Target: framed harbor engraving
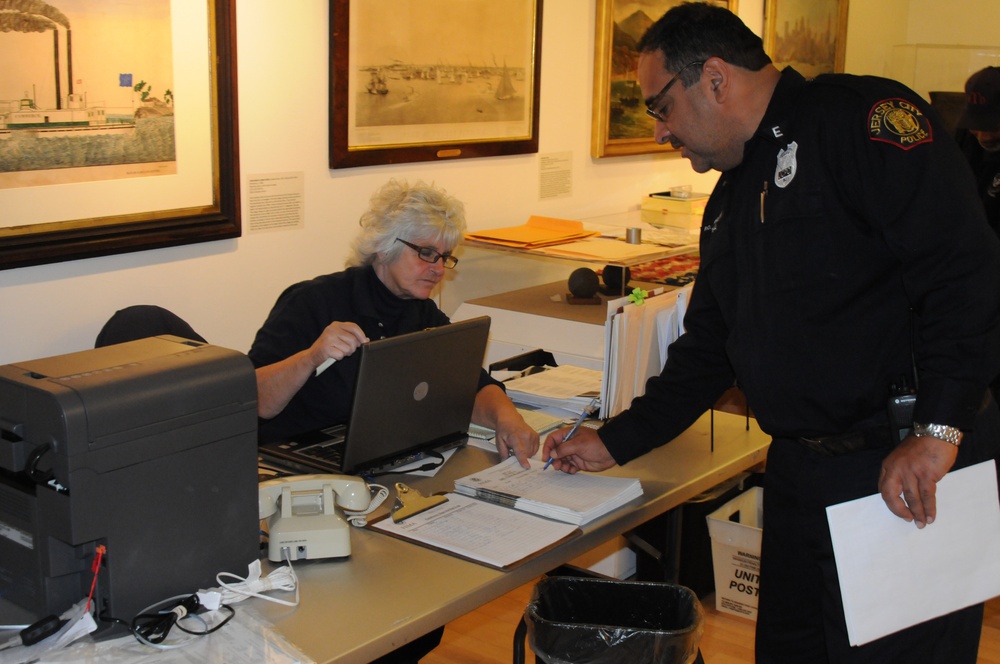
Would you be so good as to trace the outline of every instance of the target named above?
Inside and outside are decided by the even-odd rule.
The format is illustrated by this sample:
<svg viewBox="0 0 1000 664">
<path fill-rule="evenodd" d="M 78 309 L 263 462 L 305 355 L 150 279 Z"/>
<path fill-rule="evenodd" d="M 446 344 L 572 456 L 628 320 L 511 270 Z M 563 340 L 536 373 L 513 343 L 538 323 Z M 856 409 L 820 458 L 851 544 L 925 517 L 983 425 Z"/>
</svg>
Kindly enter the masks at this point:
<svg viewBox="0 0 1000 664">
<path fill-rule="evenodd" d="M 0 60 L 15 64 L 0 71 L 0 260 L 0 269 L 6 269 L 240 236 L 235 21 L 235 0 L 207 0 L 179 3 L 168 0 L 52 0 L 15 3 L 0 15 Z"/>
<path fill-rule="evenodd" d="M 764 46 L 778 70 L 790 65 L 809 79 L 824 73 L 844 72 L 848 10 L 848 0 L 765 0 Z"/>
<path fill-rule="evenodd" d="M 636 45 L 649 27 L 672 7 L 682 4 L 683 0 L 649 0 L 642 4 L 629 0 L 597 0 L 593 105 L 592 120 L 591 154 L 596 158 L 676 151 L 669 145 L 658 145 L 653 138 L 654 121 L 647 115 L 637 80 L 637 71 L 639 55 Z M 723 6 L 736 13 L 738 0 L 707 0 L 712 4 Z"/>
<path fill-rule="evenodd" d="M 541 21 L 543 0 L 330 0 L 330 165 L 333 169 L 384 164 L 533 153 L 538 152 Z"/>
</svg>

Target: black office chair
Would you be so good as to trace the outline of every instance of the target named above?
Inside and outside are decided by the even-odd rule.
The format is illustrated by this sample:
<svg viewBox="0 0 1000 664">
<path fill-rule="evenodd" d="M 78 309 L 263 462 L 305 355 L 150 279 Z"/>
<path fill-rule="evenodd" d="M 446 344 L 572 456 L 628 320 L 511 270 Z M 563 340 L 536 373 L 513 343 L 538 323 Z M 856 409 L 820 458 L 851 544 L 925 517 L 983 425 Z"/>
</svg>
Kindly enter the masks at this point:
<svg viewBox="0 0 1000 664">
<path fill-rule="evenodd" d="M 200 342 L 207 343 L 188 323 L 172 312 L 162 307 L 154 305 L 133 305 L 117 311 L 103 326 L 95 341 L 96 348 L 159 335 L 168 334 Z"/>
</svg>

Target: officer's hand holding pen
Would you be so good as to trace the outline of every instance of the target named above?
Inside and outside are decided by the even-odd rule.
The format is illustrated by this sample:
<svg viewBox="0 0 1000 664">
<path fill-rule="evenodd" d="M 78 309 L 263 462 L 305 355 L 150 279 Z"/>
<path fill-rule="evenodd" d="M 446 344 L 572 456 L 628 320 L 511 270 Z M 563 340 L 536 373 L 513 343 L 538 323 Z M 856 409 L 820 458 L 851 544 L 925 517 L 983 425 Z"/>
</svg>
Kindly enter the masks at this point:
<svg viewBox="0 0 1000 664">
<path fill-rule="evenodd" d="M 562 429 L 549 435 L 545 441 L 542 456 L 549 459 L 549 463 L 554 463 L 556 469 L 572 474 L 581 470 L 588 471 L 600 471 L 614 466 L 616 462 L 602 442 L 596 430 L 586 427 L 575 426 L 564 434 Z M 559 447 L 558 458 L 552 454 L 556 447 Z M 585 415 L 577 423 L 582 423 Z"/>
<path fill-rule="evenodd" d="M 563 443 L 574 436 L 584 420 L 592 411 L 591 411 L 597 399 L 593 399 L 590 403 L 582 412 L 568 433 L 563 439 Z M 553 462 L 553 458 L 549 456 L 542 470 L 547 470 Z"/>
</svg>

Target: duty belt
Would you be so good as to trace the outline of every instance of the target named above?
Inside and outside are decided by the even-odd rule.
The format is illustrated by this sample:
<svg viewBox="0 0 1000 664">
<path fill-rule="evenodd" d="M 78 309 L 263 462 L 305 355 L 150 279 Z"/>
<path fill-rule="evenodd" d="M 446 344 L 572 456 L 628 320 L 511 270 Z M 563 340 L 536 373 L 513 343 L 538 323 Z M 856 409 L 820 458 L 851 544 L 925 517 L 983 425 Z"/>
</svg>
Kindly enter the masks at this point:
<svg viewBox="0 0 1000 664">
<path fill-rule="evenodd" d="M 888 427 L 880 426 L 853 432 L 823 437 L 801 437 L 797 439 L 803 445 L 823 456 L 838 456 L 858 451 L 893 446 Z"/>
</svg>

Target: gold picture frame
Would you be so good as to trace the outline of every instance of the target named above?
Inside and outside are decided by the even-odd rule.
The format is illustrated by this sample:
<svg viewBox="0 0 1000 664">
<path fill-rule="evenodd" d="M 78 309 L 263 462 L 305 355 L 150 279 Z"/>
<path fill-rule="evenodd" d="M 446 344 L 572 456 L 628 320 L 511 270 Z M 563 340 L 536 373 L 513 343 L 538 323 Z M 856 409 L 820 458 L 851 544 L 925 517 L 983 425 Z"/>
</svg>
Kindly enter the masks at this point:
<svg viewBox="0 0 1000 664">
<path fill-rule="evenodd" d="M 779 69 L 791 66 L 809 79 L 824 73 L 844 72 L 848 10 L 848 0 L 765 0 L 764 44 L 765 50 Z"/>
<path fill-rule="evenodd" d="M 684 0 L 661 0 L 647 3 L 653 10 L 641 10 L 625 15 L 627 5 L 633 5 L 623 0 L 597 0 L 591 153 L 594 158 L 600 158 L 675 151 L 671 146 L 657 144 L 653 138 L 654 121 L 646 115 L 636 77 L 638 54 L 634 46 L 645 30 L 669 9 L 680 4 Z M 737 12 L 737 0 L 710 0 L 716 4 Z"/>
<path fill-rule="evenodd" d="M 192 132 L 209 145 L 196 156 L 178 155 L 178 168 L 197 172 L 196 194 L 190 194 L 191 203 L 181 207 L 154 206 L 152 210 L 81 216 L 72 213 L 82 208 L 97 209 L 112 203 L 135 202 L 137 211 L 144 202 L 134 189 L 157 178 L 140 178 L 78 183 L 64 191 L 49 193 L 45 186 L 0 189 L 0 207 L 18 214 L 13 225 L 0 226 L 0 270 L 237 237 L 241 236 L 238 146 L 236 47 L 236 0 L 205 0 L 207 24 L 184 24 L 183 29 L 195 39 L 205 39 L 207 47 L 192 78 L 207 81 L 208 89 L 199 93 L 204 98 L 187 104 L 193 122 L 176 130 L 185 140 Z M 40 194 L 58 200 L 60 217 L 16 223 L 19 218 L 31 219 Z M 161 198 L 174 201 L 169 188 L 165 183 Z"/>
<path fill-rule="evenodd" d="M 330 167 L 334 169 L 409 162 L 435 161 L 532 153 L 538 153 L 542 0 L 330 0 Z"/>
</svg>

